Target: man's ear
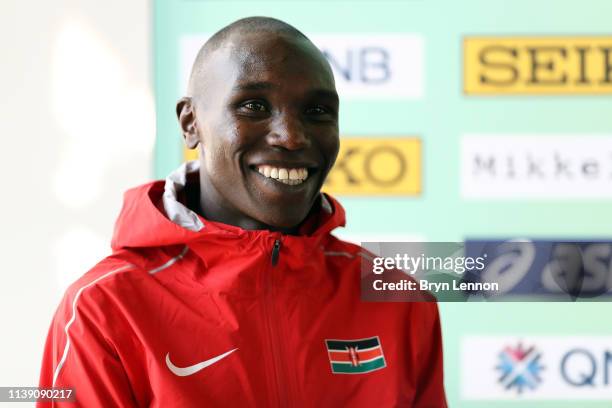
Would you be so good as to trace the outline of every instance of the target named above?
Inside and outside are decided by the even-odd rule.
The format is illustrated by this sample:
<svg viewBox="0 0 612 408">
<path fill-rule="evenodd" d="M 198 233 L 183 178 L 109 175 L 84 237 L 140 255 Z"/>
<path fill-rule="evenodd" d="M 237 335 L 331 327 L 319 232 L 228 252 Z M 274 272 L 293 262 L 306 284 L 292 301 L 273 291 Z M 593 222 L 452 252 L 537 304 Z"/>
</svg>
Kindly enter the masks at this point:
<svg viewBox="0 0 612 408">
<path fill-rule="evenodd" d="M 200 141 L 197 126 L 195 112 L 192 100 L 190 97 L 183 97 L 178 100 L 176 107 L 176 114 L 185 140 L 186 146 L 190 149 L 196 148 Z"/>
</svg>

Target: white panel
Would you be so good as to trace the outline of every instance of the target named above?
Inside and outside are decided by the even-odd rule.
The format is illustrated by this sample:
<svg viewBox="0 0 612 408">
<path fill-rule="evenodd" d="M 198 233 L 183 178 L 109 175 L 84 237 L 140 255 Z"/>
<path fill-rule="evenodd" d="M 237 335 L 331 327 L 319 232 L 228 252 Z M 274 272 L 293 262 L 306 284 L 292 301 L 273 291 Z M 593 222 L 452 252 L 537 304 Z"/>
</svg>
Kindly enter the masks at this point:
<svg viewBox="0 0 612 408">
<path fill-rule="evenodd" d="M 489 135 L 464 135 L 461 142 L 461 190 L 464 198 L 473 199 L 577 199 L 612 198 L 612 135 L 510 135 L 488 134 Z"/>
<path fill-rule="evenodd" d="M 461 346 L 461 395 L 463 400 L 561 400 L 565 399 L 580 400 L 609 400 L 612 396 L 612 340 L 611 336 L 532 336 L 510 335 L 506 336 L 467 336 L 463 338 Z M 515 359 L 510 374 L 502 380 L 503 371 L 499 367 L 502 361 L 502 356 L 509 348 L 516 351 L 519 344 L 524 349 L 532 349 L 525 357 Z M 515 381 L 521 376 L 529 379 L 534 388 L 527 386 L 520 391 Z M 530 371 L 527 367 L 529 362 L 538 367 Z M 541 380 L 534 380 L 534 374 Z"/>
<path fill-rule="evenodd" d="M 341 100 L 362 99 L 366 100 L 379 99 L 420 99 L 424 92 L 424 38 L 416 34 L 360 34 L 316 34 L 308 37 L 326 54 L 334 72 L 337 89 Z M 208 38 L 209 34 L 183 36 L 180 41 L 181 67 L 180 89 L 185 89 L 192 65 L 198 51 Z"/>
</svg>

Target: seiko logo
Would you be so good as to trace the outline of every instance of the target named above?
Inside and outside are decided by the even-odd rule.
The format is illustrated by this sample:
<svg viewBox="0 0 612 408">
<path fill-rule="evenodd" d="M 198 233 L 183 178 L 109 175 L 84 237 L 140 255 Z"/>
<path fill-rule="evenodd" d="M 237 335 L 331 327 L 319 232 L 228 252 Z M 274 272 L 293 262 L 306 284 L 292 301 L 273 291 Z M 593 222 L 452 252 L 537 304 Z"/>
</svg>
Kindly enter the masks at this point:
<svg viewBox="0 0 612 408">
<path fill-rule="evenodd" d="M 469 37 L 464 39 L 464 71 L 465 93 L 470 94 L 561 94 L 612 93 L 612 37 Z"/>
<path fill-rule="evenodd" d="M 421 192 L 421 144 L 419 139 L 411 137 L 407 138 L 346 138 L 342 137 L 338 158 L 325 183 L 324 190 L 333 194 L 348 195 L 415 195 Z"/>
</svg>

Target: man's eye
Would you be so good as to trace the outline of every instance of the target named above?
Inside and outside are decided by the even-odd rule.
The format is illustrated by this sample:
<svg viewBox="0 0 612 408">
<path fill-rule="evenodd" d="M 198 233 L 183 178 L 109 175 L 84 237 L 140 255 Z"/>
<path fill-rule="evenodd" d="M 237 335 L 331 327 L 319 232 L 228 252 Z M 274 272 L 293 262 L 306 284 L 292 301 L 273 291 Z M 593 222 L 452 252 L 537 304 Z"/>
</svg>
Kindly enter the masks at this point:
<svg viewBox="0 0 612 408">
<path fill-rule="evenodd" d="M 241 105 L 242 107 L 255 112 L 265 112 L 267 111 L 267 107 L 262 103 L 254 101 L 250 101 Z"/>
<path fill-rule="evenodd" d="M 307 114 L 316 115 L 322 115 L 330 113 L 330 110 L 328 109 L 324 106 L 320 105 L 316 105 L 307 109 L 306 112 Z"/>
</svg>

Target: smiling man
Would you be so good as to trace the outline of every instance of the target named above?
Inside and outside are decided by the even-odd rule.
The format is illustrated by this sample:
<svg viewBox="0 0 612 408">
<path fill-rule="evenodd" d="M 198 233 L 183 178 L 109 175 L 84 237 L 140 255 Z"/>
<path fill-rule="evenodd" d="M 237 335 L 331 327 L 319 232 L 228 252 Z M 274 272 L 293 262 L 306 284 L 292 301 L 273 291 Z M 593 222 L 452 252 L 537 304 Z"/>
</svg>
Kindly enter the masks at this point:
<svg viewBox="0 0 612 408">
<path fill-rule="evenodd" d="M 188 148 L 199 148 L 200 160 L 187 163 L 163 181 L 158 181 L 128 191 L 112 240 L 113 254 L 102 261 L 69 288 L 54 318 L 46 345 L 40 383 L 42 387 L 74 388 L 76 401 L 83 407 L 133 406 L 154 407 L 239 406 L 278 407 L 446 407 L 443 383 L 440 327 L 436 303 L 370 303 L 360 301 L 360 264 L 370 261 L 360 247 L 336 239 L 330 231 L 344 225 L 344 211 L 337 201 L 319 191 L 337 156 L 339 143 L 338 124 L 339 104 L 331 68 L 319 50 L 299 30 L 271 18 L 255 17 L 240 20 L 219 31 L 203 46 L 194 64 L 187 97 L 178 100 L 177 115 Z"/>
<path fill-rule="evenodd" d="M 189 84 L 189 96 L 178 101 L 177 111 L 188 148 L 199 147 L 201 155 L 200 194 L 201 213 L 206 218 L 249 229 L 290 230 L 296 228 L 305 218 L 319 196 L 319 190 L 338 153 L 338 98 L 331 69 L 322 53 L 300 32 L 275 20 L 256 19 L 237 22 L 218 33 L 202 48 L 196 60 Z"/>
</svg>

